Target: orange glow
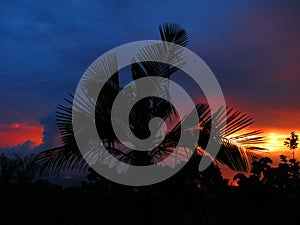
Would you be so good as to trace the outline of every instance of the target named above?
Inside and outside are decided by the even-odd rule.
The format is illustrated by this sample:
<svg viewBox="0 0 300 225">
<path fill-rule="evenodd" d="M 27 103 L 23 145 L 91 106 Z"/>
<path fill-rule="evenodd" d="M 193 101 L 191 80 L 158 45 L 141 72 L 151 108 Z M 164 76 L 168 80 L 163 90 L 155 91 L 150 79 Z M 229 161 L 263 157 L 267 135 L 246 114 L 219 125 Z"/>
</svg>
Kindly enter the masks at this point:
<svg viewBox="0 0 300 225">
<path fill-rule="evenodd" d="M 288 158 L 292 158 L 292 153 L 289 149 L 288 147 L 284 146 L 284 140 L 289 137 L 291 132 L 295 130 L 296 134 L 300 134 L 300 130 L 288 129 L 264 129 L 266 130 L 265 134 L 267 142 L 265 143 L 263 147 L 268 148 L 270 152 L 260 154 L 264 157 L 268 157 L 272 159 L 273 161 L 273 166 L 277 166 L 277 165 L 280 161 L 279 155 L 284 155 L 288 157 Z M 296 149 L 295 154 L 296 159 L 300 160 L 300 154 L 298 153 L 298 149 Z"/>
<path fill-rule="evenodd" d="M 249 129 L 245 129 L 241 132 L 239 132 L 239 134 L 244 133 L 246 133 L 252 130 L 262 130 L 263 132 L 262 136 L 265 136 L 266 143 L 258 145 L 267 149 L 269 150 L 266 152 L 260 152 L 259 155 L 263 157 L 267 157 L 271 158 L 273 162 L 272 166 L 277 166 L 280 161 L 280 155 L 284 155 L 288 157 L 289 160 L 292 156 L 292 154 L 288 147 L 284 146 L 284 140 L 289 137 L 291 132 L 295 130 L 296 134 L 300 134 L 300 130 L 298 129 L 282 129 L 270 127 L 260 128 L 253 127 L 255 128 Z M 238 172 L 233 171 L 221 165 L 221 169 L 223 177 L 229 179 L 230 184 L 232 185 L 236 185 L 236 183 L 232 180 L 234 175 L 238 173 Z M 300 148 L 295 150 L 295 155 L 296 159 L 300 160 Z"/>
<path fill-rule="evenodd" d="M 300 130 L 288 129 L 264 128 L 266 129 L 262 129 L 265 131 L 264 134 L 266 137 L 266 143 L 262 145 L 264 147 L 268 149 L 269 149 L 269 153 L 263 154 L 261 155 L 271 157 L 274 162 L 278 162 L 279 160 L 279 155 L 284 154 L 282 155 L 286 155 L 289 159 L 291 156 L 291 152 L 288 147 L 284 146 L 284 140 L 289 137 L 291 132 L 295 130 L 296 134 L 300 134 Z M 297 149 L 296 149 L 295 153 L 297 158 Z"/>
<path fill-rule="evenodd" d="M 255 128 L 245 129 L 230 136 L 234 136 L 256 130 L 262 130 L 263 133 L 260 135 L 265 137 L 265 142 L 267 143 L 257 145 L 260 147 L 263 147 L 267 149 L 269 153 L 284 151 L 290 150 L 285 146 L 284 145 L 284 140 L 289 137 L 291 132 L 295 131 L 296 134 L 300 134 L 300 130 L 290 129 L 283 129 L 268 127 L 263 128 L 259 127 L 253 127 Z"/>
<path fill-rule="evenodd" d="M 43 135 L 43 126 L 39 125 L 31 125 L 19 123 L 14 123 L 12 124 L 0 124 L 0 147 L 11 146 L 19 145 L 28 141 L 34 142 L 34 146 L 40 145 L 42 143 Z"/>
<path fill-rule="evenodd" d="M 265 147 L 269 149 L 271 152 L 276 151 L 280 151 L 284 149 L 284 141 L 289 135 L 289 133 L 273 132 L 269 132 L 271 133 L 266 133 L 267 139 L 267 144 L 266 142 Z"/>
</svg>

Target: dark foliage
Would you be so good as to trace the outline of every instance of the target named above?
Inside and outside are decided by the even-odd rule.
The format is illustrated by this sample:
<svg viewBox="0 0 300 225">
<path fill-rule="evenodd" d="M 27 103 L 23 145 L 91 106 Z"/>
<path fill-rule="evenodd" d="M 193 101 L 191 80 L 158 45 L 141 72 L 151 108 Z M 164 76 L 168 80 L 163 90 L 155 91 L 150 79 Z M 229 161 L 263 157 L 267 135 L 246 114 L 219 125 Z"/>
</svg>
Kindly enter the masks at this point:
<svg viewBox="0 0 300 225">
<path fill-rule="evenodd" d="M 272 161 L 269 157 L 264 157 L 260 159 L 253 162 L 252 165 L 251 173 L 249 177 L 243 174 L 238 174 L 233 178 L 236 180 L 240 187 L 245 188 L 265 188 L 279 190 L 283 190 L 300 189 L 300 170 L 299 161 L 293 158 L 287 161 L 287 157 L 283 155 L 280 156 L 281 162 L 277 167 L 271 167 Z"/>
<path fill-rule="evenodd" d="M 266 225 L 270 224 L 279 225 L 291 223 L 298 219 L 298 206 L 300 199 L 300 187 L 290 182 L 297 180 L 296 175 L 299 175 L 299 166 L 298 162 L 287 160 L 285 156 L 281 156 L 282 162 L 279 166 L 274 168 L 270 167 L 271 161 L 267 158 L 263 158 L 252 164 L 251 177 L 236 175 L 240 178 L 244 177 L 246 182 L 237 187 L 227 185 L 227 181 L 223 179 L 218 167 L 213 164 L 206 170 L 197 174 L 198 180 L 193 180 L 196 176 L 180 176 L 185 182 L 177 178 L 167 180 L 159 184 L 136 188 L 117 184 L 104 179 L 91 169 L 89 169 L 88 182 L 82 182 L 81 187 L 73 187 L 65 188 L 50 183 L 44 180 L 35 180 L 31 178 L 32 170 L 23 170 L 21 182 L 16 182 L 15 178 L 3 179 L 8 174 L 18 174 L 20 168 L 13 166 L 9 167 L 9 173 L 4 169 L 4 176 L 1 172 L 0 191 L 0 198 L 3 206 L 1 210 L 1 224 L 88 224 L 172 224 L 226 224 L 231 225 L 248 224 L 255 225 L 259 224 Z M 269 172 L 279 168 L 283 170 L 281 184 L 285 185 L 278 186 L 277 180 L 269 179 Z M 8 168 L 8 164 L 13 165 L 20 162 L 20 158 L 11 159 L 1 156 L 1 168 Z M 28 160 L 21 168 L 30 168 L 32 160 Z"/>
</svg>

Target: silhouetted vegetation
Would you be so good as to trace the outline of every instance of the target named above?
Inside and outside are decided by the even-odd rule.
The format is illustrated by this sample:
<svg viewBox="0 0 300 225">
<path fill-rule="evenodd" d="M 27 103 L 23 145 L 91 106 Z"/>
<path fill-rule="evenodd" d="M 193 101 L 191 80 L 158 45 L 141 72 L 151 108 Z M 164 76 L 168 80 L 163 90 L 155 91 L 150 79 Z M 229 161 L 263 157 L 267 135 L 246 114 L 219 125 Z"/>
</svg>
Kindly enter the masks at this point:
<svg viewBox="0 0 300 225">
<path fill-rule="evenodd" d="M 290 137 L 286 138 L 284 144 L 285 146 L 289 147 L 289 148 L 292 152 L 292 156 L 294 160 L 295 158 L 295 150 L 298 146 L 298 135 L 295 134 L 295 132 L 291 132 L 291 133 Z"/>
<path fill-rule="evenodd" d="M 286 156 L 281 156 L 281 162 L 278 166 L 272 167 L 272 160 L 266 157 L 253 161 L 250 175 L 239 174 L 235 176 L 239 186 L 228 186 L 228 180 L 223 178 L 218 166 L 213 164 L 205 171 L 192 174 L 187 172 L 191 167 L 187 167 L 180 173 L 161 183 L 143 187 L 132 187 L 120 185 L 109 181 L 99 175 L 90 168 L 87 181 L 82 181 L 80 186 L 67 188 L 52 184 L 44 180 L 35 179 L 32 175 L 32 162 L 31 157 L 24 159 L 18 157 L 8 158 L 1 155 L 1 169 L 0 196 L 3 207 L 1 211 L 1 224 L 118 224 L 122 223 L 127 224 L 230 224 L 287 224 L 297 219 L 298 204 L 300 200 L 299 173 L 299 161 L 291 159 L 288 160 Z M 18 165 L 22 165 L 19 169 Z"/>
<path fill-rule="evenodd" d="M 34 172 L 34 159 L 32 155 L 27 156 L 23 157 L 16 155 L 15 155 L 11 157 L 6 157 L 4 154 L 0 155 L 0 183 L 2 186 L 17 185 L 21 185 L 29 183 L 33 180 Z"/>
<path fill-rule="evenodd" d="M 248 178 L 245 174 L 239 173 L 234 176 L 234 180 L 236 180 L 240 187 L 247 188 L 266 188 L 270 189 L 281 190 L 288 189 L 288 190 L 300 188 L 300 170 L 299 161 L 293 158 L 288 160 L 286 156 L 280 155 L 281 161 L 277 167 L 272 167 L 272 161 L 269 157 L 264 157 L 252 163 L 252 170 Z"/>
</svg>

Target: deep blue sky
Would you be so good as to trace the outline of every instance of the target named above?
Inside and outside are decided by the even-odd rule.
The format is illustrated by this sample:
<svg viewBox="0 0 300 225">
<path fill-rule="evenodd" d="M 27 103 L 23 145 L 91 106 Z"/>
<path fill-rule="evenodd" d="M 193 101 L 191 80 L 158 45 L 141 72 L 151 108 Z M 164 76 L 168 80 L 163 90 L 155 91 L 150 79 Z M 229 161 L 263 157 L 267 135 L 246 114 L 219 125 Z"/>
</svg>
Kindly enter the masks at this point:
<svg viewBox="0 0 300 225">
<path fill-rule="evenodd" d="M 143 1 L 138 0 L 128 1 L 59 1 L 20 1 L 1 1 L 0 14 L 0 74 L 1 78 L 0 89 L 0 124 L 22 123 L 31 124 L 38 124 L 40 119 L 54 112 L 57 103 L 61 103 L 66 95 L 74 90 L 81 76 L 90 63 L 104 52 L 124 43 L 147 39 L 159 39 L 158 25 L 165 22 L 178 23 L 186 29 L 190 37 L 189 48 L 203 58 L 217 76 L 229 104 L 255 117 L 257 127 L 267 127 L 300 128 L 299 82 L 300 78 L 300 5 L 289 1 L 261 1 L 257 0 L 223 1 Z"/>
</svg>

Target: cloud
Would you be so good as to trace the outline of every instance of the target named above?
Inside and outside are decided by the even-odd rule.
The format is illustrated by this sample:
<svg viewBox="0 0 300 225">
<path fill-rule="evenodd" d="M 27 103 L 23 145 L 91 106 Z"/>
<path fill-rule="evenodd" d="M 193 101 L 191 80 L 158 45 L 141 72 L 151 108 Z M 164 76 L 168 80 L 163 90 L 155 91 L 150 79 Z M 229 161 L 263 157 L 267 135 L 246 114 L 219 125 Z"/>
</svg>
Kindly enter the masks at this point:
<svg viewBox="0 0 300 225">
<path fill-rule="evenodd" d="M 40 124 L 44 127 L 43 136 L 43 141 L 41 145 L 35 146 L 35 143 L 29 140 L 21 144 L 15 146 L 11 146 L 5 147 L 0 148 L 0 153 L 11 155 L 18 154 L 18 155 L 35 154 L 39 153 L 41 151 L 49 149 L 60 145 L 59 134 L 58 127 L 57 129 L 55 115 L 54 113 L 45 116 L 40 119 L 39 118 Z"/>
<path fill-rule="evenodd" d="M 39 119 L 39 122 L 43 125 L 44 129 L 43 134 L 43 143 L 35 148 L 34 151 L 38 151 L 45 150 L 55 147 L 56 147 L 61 144 L 60 142 L 59 135 L 59 131 L 56 124 L 56 118 L 54 113 L 53 113 Z"/>
<path fill-rule="evenodd" d="M 41 144 L 42 142 L 42 137 L 43 127 L 39 124 L 36 125 L 34 124 L 14 123 L 10 124 L 0 124 L 0 146 L 9 146 L 21 144 L 29 140 L 35 143 L 35 146 Z"/>
</svg>

